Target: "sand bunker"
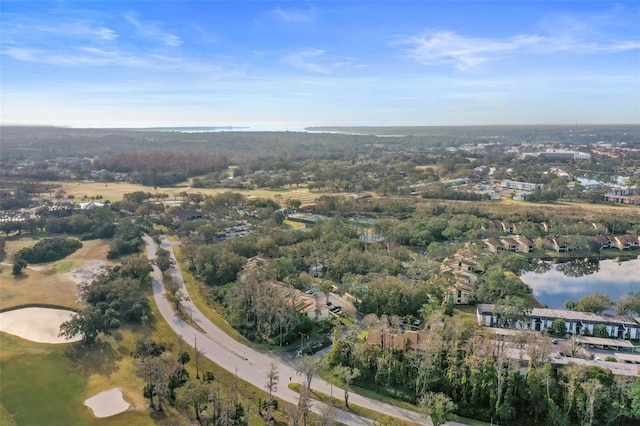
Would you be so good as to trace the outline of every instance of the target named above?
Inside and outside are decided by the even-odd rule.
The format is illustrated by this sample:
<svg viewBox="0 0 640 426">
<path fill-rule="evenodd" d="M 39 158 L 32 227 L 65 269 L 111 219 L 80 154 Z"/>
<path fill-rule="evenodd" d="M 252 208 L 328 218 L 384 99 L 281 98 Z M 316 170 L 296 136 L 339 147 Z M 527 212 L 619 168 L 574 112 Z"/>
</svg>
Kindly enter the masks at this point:
<svg viewBox="0 0 640 426">
<path fill-rule="evenodd" d="M 8 333 L 29 340 L 41 343 L 67 343 L 81 340 L 81 335 L 69 340 L 58 336 L 60 325 L 75 315 L 75 312 L 67 310 L 35 307 L 28 307 L 0 313 L 0 331 Z"/>
<path fill-rule="evenodd" d="M 99 276 L 105 273 L 105 262 L 101 260 L 94 259 L 86 261 L 84 265 L 79 268 L 74 269 L 69 272 L 65 275 L 77 284 L 81 284 L 85 285 L 90 283 L 96 279 Z"/>
<path fill-rule="evenodd" d="M 130 407 L 129 403 L 124 399 L 121 391 L 117 387 L 109 390 L 101 392 L 86 400 L 85 399 L 85 404 L 92 409 L 95 416 L 101 418 L 115 415 L 125 411 Z"/>
</svg>

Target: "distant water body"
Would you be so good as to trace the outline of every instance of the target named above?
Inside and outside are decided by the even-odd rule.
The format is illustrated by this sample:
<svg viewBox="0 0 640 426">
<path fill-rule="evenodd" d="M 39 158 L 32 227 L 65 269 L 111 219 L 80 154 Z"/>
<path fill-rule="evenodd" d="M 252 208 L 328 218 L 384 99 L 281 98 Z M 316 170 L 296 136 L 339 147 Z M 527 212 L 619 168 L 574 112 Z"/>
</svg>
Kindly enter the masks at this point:
<svg viewBox="0 0 640 426">
<path fill-rule="evenodd" d="M 543 273 L 527 272 L 521 276 L 522 280 L 532 288 L 534 296 L 540 303 L 553 309 L 562 309 L 566 300 L 577 300 L 583 297 L 597 292 L 608 295 L 614 301 L 624 294 L 640 291 L 640 259 L 636 258 L 628 261 L 619 262 L 612 260 L 602 260 L 599 264 L 599 270 L 595 273 L 578 277 L 570 277 L 557 270 L 558 265 L 553 265 L 549 271 Z"/>
<path fill-rule="evenodd" d="M 295 126 L 209 126 L 205 127 L 161 127 L 143 128 L 137 129 L 143 131 L 158 131 L 167 132 L 190 133 L 200 133 L 223 132 L 257 132 L 261 131 L 276 132 L 292 131 L 293 132 L 306 132 L 305 127 Z"/>
</svg>

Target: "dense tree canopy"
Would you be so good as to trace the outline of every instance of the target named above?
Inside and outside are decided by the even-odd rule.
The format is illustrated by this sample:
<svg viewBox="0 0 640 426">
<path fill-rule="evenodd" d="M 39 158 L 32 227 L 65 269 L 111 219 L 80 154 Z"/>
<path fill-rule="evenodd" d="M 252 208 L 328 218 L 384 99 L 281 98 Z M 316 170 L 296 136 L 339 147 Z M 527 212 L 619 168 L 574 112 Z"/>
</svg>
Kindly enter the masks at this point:
<svg viewBox="0 0 640 426">
<path fill-rule="evenodd" d="M 16 260 L 22 259 L 29 263 L 38 263 L 49 262 L 62 259 L 82 247 L 82 243 L 74 238 L 55 237 L 51 238 L 46 238 L 37 242 L 33 247 L 28 247 L 21 250 L 16 253 Z"/>
</svg>

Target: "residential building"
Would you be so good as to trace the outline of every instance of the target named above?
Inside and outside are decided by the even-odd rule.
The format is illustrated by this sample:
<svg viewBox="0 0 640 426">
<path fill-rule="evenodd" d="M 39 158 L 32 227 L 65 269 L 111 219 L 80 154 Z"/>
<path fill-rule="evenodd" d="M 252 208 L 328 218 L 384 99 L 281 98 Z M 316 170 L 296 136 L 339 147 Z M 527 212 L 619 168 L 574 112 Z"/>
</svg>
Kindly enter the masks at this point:
<svg viewBox="0 0 640 426">
<path fill-rule="evenodd" d="M 550 328 L 555 320 L 560 319 L 564 321 L 567 332 L 576 335 L 592 335 L 597 326 L 604 325 L 610 337 L 620 339 L 640 339 L 640 323 L 631 317 L 619 315 L 593 314 L 595 313 L 539 308 L 533 308 L 526 316 L 525 321 L 518 323 L 516 327 L 542 332 Z M 478 304 L 477 309 L 477 321 L 480 326 L 493 327 L 498 323 L 500 315 L 495 306 L 490 304 Z"/>
<path fill-rule="evenodd" d="M 510 180 L 503 180 L 501 183 L 501 187 L 509 189 L 513 189 L 531 191 L 538 189 L 543 189 L 545 184 L 539 184 L 527 182 L 522 182 Z"/>
<path fill-rule="evenodd" d="M 612 246 L 612 242 L 609 236 L 601 234 L 594 237 L 594 240 L 597 241 L 600 245 L 600 249 L 610 248 Z"/>
<path fill-rule="evenodd" d="M 516 251 L 524 253 L 528 253 L 533 251 L 534 249 L 534 241 L 524 236 L 518 236 L 514 237 L 515 242 L 516 240 L 517 246 Z"/>
<path fill-rule="evenodd" d="M 398 332 L 386 328 L 370 327 L 368 330 L 367 344 L 371 346 L 377 346 L 389 350 L 404 351 L 408 349 L 421 349 L 425 347 L 427 340 L 426 330 L 419 330 L 415 331 L 411 330 L 406 331 L 402 330 Z"/>
<path fill-rule="evenodd" d="M 607 201 L 624 204 L 640 205 L 640 195 L 638 195 L 635 186 L 629 186 L 627 187 L 621 187 L 608 192 L 604 194 L 605 201 Z"/>
<path fill-rule="evenodd" d="M 638 248 L 640 246 L 640 242 L 639 237 L 632 235 L 626 234 L 628 235 L 613 236 L 611 240 L 611 247 L 615 247 L 621 250 L 626 250 Z"/>
</svg>

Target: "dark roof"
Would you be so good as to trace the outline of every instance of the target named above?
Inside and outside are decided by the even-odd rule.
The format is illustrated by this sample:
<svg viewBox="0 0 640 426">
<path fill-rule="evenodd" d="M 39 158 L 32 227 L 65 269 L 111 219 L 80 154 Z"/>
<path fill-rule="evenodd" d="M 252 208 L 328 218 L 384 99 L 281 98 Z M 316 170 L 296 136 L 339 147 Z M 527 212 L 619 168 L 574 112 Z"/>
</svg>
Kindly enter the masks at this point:
<svg viewBox="0 0 640 426">
<path fill-rule="evenodd" d="M 178 210 L 173 213 L 178 219 L 182 220 L 189 219 L 202 218 L 202 212 L 200 212 L 196 210 Z"/>
</svg>

